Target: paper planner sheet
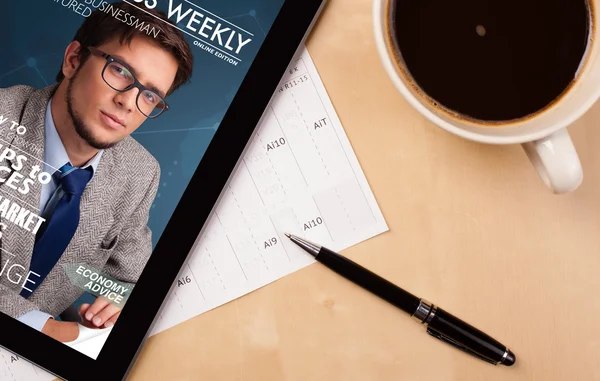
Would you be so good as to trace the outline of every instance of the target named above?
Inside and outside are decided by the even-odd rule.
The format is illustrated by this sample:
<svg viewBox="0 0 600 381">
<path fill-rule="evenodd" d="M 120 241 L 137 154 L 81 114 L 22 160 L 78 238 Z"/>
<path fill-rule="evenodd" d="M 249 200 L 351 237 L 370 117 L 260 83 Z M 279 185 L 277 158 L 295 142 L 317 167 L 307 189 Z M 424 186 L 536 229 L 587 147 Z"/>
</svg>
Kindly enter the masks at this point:
<svg viewBox="0 0 600 381">
<path fill-rule="evenodd" d="M 261 287 L 314 262 L 313 258 L 293 244 L 283 233 L 289 232 L 336 250 L 344 249 L 387 230 L 387 226 L 355 155 L 307 50 L 303 48 L 292 61 L 260 123 L 249 147 L 203 232 L 152 331 L 155 334 Z"/>
<path fill-rule="evenodd" d="M 282 233 L 289 232 L 336 250 L 341 250 L 388 230 L 386 223 L 307 50 L 301 49 L 290 65 L 265 113 L 244 156 L 194 248 L 150 335 L 155 334 L 253 291 L 314 262 L 313 258 L 289 241 Z M 16 356 L 0 349 L 0 380 L 38 381 L 53 380 L 52 376 L 23 360 L 13 360 Z"/>
</svg>

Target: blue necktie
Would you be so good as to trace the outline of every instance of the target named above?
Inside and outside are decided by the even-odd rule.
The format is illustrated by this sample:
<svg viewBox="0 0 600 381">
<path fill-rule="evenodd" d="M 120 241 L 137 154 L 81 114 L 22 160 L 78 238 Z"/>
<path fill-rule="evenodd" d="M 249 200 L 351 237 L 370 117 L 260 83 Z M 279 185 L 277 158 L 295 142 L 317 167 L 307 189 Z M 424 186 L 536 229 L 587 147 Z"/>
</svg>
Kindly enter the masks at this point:
<svg viewBox="0 0 600 381">
<path fill-rule="evenodd" d="M 26 287 L 32 290 L 31 292 L 23 288 L 20 295 L 27 299 L 45 278 L 55 265 L 65 250 L 76 230 L 79 223 L 80 213 L 80 198 L 86 186 L 93 174 L 91 166 L 84 169 L 73 167 L 68 162 L 57 172 L 60 176 L 60 182 L 56 192 L 63 192 L 50 216 L 46 216 L 46 229 L 38 233 L 32 256 L 30 270 L 40 275 L 39 279 L 32 276 L 32 280 L 37 279 L 35 284 L 29 283 Z"/>
</svg>

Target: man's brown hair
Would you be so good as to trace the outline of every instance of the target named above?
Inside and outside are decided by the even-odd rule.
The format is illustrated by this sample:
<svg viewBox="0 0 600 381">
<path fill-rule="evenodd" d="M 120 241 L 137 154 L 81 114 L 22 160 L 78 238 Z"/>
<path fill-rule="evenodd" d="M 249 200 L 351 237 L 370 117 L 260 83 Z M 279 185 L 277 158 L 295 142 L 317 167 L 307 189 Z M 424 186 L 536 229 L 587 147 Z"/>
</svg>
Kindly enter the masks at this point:
<svg viewBox="0 0 600 381">
<path fill-rule="evenodd" d="M 82 24 L 78 30 L 73 40 L 79 42 L 82 46 L 79 52 L 80 65 L 84 64 L 90 54 L 86 48 L 90 46 L 97 47 L 117 37 L 121 44 L 130 43 L 134 37 L 138 36 L 154 40 L 158 45 L 173 56 L 179 65 L 173 84 L 167 93 L 170 94 L 191 78 L 193 67 L 193 55 L 190 47 L 182 34 L 167 17 L 163 12 L 156 10 L 150 10 L 142 11 L 136 7 L 127 3 L 105 4 L 106 7 L 113 6 L 117 10 L 122 9 L 124 14 L 128 13 L 138 19 L 138 24 L 147 25 L 161 31 L 156 38 L 133 26 L 130 26 L 113 17 L 112 11 L 104 12 L 99 9 L 95 10 Z M 61 82 L 64 78 L 62 67 L 56 77 L 56 82 Z M 156 17 L 166 21 L 166 23 L 159 22 Z"/>
</svg>

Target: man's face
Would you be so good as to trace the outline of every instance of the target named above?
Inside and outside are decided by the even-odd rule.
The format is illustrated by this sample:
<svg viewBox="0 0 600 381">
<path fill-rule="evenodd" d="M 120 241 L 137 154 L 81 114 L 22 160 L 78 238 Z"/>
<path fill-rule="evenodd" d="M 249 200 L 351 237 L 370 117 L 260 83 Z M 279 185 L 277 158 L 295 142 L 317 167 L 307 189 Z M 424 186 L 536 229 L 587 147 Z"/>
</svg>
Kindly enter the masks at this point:
<svg viewBox="0 0 600 381">
<path fill-rule="evenodd" d="M 98 149 L 108 148 L 132 133 L 148 118 L 141 113 L 136 104 L 136 100 L 139 90 L 135 88 L 125 92 L 119 92 L 111 88 L 102 78 L 102 71 L 106 63 L 106 58 L 90 55 L 84 64 L 80 66 L 75 76 L 71 78 L 67 92 L 67 104 L 69 113 L 79 135 L 91 146 Z M 174 81 L 178 66 L 175 58 L 149 39 L 136 37 L 128 44 L 121 45 L 117 38 L 96 48 L 127 64 L 134 71 L 137 78 L 143 85 L 159 90 L 160 94 L 164 97 Z"/>
</svg>

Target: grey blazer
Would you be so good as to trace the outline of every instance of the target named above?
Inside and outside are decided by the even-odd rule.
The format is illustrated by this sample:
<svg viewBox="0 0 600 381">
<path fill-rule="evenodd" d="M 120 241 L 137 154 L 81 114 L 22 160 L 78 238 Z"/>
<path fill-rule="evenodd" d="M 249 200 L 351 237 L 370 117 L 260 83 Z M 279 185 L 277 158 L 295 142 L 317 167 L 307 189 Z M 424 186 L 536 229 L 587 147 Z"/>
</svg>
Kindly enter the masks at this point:
<svg viewBox="0 0 600 381">
<path fill-rule="evenodd" d="M 62 256 L 44 280 L 27 300 L 20 296 L 22 281 L 18 284 L 13 283 L 19 272 L 24 279 L 28 274 L 35 238 L 34 234 L 0 216 L 0 222 L 6 224 L 0 236 L 0 270 L 5 268 L 0 277 L 0 311 L 15 318 L 31 310 L 38 310 L 57 316 L 83 294 L 84 290 L 72 283 L 65 271 L 65 265 L 88 265 L 124 282 L 135 283 L 140 275 L 152 251 L 150 230 L 147 225 L 149 211 L 154 200 L 160 179 L 160 167 L 155 158 L 131 137 L 127 137 L 111 148 L 105 150 L 95 173 L 82 195 L 80 207 L 80 220 L 77 230 Z M 0 120 L 7 120 L 0 125 L 0 153 L 7 147 L 29 157 L 19 173 L 27 177 L 34 165 L 43 166 L 44 150 L 44 129 L 46 106 L 56 87 L 52 86 L 37 90 L 26 85 L 0 89 Z M 5 197 L 39 215 L 41 185 L 37 180 L 25 196 L 5 184 L 5 180 L 11 175 L 4 170 L 0 174 L 0 197 Z M 25 135 L 19 135 L 16 128 L 11 129 L 13 120 L 26 128 Z M 16 262 L 25 269 L 13 268 L 12 281 L 7 276 L 7 269 Z M 11 162 L 5 159 L 0 162 L 0 166 L 11 167 Z"/>
</svg>

